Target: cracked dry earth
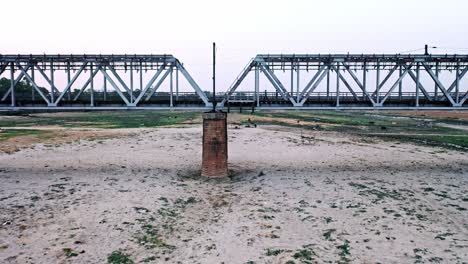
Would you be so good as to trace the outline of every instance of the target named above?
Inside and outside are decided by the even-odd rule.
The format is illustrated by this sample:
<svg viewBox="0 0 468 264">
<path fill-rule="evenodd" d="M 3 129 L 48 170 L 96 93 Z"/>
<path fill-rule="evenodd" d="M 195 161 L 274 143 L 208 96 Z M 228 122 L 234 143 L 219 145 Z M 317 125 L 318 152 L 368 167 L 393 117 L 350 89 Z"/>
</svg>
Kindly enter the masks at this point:
<svg viewBox="0 0 468 264">
<path fill-rule="evenodd" d="M 132 260 L 136 263 L 437 263 L 468 263 L 468 158 L 466 153 L 433 148 L 363 139 L 343 134 L 269 126 L 253 128 L 229 129 L 229 156 L 232 179 L 223 181 L 205 180 L 198 177 L 201 160 L 201 127 L 142 129 L 132 137 L 94 141 L 84 141 L 49 147 L 40 145 L 11 154 L 0 154 L 0 263 L 100 263 Z"/>
</svg>

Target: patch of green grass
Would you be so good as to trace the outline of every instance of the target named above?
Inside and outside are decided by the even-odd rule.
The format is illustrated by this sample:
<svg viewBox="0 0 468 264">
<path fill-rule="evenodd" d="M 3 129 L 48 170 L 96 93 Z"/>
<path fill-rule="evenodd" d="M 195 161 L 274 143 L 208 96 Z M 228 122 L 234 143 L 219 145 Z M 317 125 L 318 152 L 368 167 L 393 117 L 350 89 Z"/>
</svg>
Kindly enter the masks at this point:
<svg viewBox="0 0 468 264">
<path fill-rule="evenodd" d="M 200 112 L 178 111 L 153 111 L 146 110 L 142 111 L 104 111 L 82 112 L 70 112 L 57 114 L 49 112 L 45 113 L 29 112 L 5 112 L 0 114 L 0 127 L 19 127 L 42 126 L 80 127 L 113 128 L 127 128 L 154 127 L 180 124 L 186 121 L 195 119 L 201 116 Z M 1 119 L 1 115 L 18 116 L 18 118 Z"/>
<path fill-rule="evenodd" d="M 389 198 L 397 200 L 404 200 L 404 198 L 398 191 L 394 190 L 388 190 L 382 186 L 381 189 L 371 188 L 365 185 L 357 183 L 351 182 L 350 181 L 349 185 L 355 188 L 359 189 L 359 190 L 358 194 L 362 196 L 374 196 L 377 198 L 373 201 L 376 202 Z"/>
<path fill-rule="evenodd" d="M 271 118 L 268 120 L 254 120 L 259 124 L 267 124 L 298 127 L 317 130 L 317 125 L 303 124 L 306 123 L 314 123 L 331 124 L 328 126 L 318 126 L 322 130 L 333 131 L 386 140 L 414 143 L 424 145 L 435 146 L 466 151 L 468 151 L 468 134 L 464 131 L 459 129 L 443 127 L 432 121 L 428 121 L 415 116 L 407 117 L 403 117 L 386 113 L 379 113 L 356 111 L 258 111 L 251 115 L 244 115 L 248 118 L 254 118 L 255 116 Z M 285 122 L 280 119 L 290 119 L 297 122 Z M 468 122 L 459 121 L 457 124 L 468 125 Z M 446 122 L 442 119 L 437 119 L 436 122 Z"/>
<path fill-rule="evenodd" d="M 175 246 L 170 245 L 164 242 L 159 236 L 155 234 L 149 235 L 150 234 L 146 234 L 141 236 L 137 237 L 137 243 L 144 246 L 145 248 L 149 249 L 160 248 L 175 249 Z"/>
<path fill-rule="evenodd" d="M 160 208 L 162 209 L 158 209 L 158 214 L 163 217 L 168 217 L 173 218 L 177 216 L 178 215 L 176 211 L 172 209 L 168 208 Z"/>
<path fill-rule="evenodd" d="M 52 133 L 49 131 L 40 130 L 28 129 L 4 129 L 0 131 L 0 141 L 5 140 L 19 136 L 32 136 L 30 135 L 36 136 L 42 138 L 48 138 L 46 137 Z"/>
<path fill-rule="evenodd" d="M 176 201 L 174 203 L 177 207 L 184 208 L 188 205 L 191 204 L 196 203 L 197 201 L 195 197 L 190 197 L 186 199 L 180 198 L 176 199 Z"/>
<path fill-rule="evenodd" d="M 67 258 L 74 257 L 78 256 L 79 254 L 70 248 L 64 248 L 62 249 L 65 254 L 65 255 Z"/>
<path fill-rule="evenodd" d="M 144 247 L 148 249 L 159 248 L 164 248 L 172 250 L 175 249 L 175 246 L 170 245 L 164 242 L 164 241 L 159 234 L 157 230 L 154 226 L 150 225 L 145 225 L 141 227 L 144 229 L 144 233 L 137 236 L 136 238 L 139 245 L 143 245 Z"/>
<path fill-rule="evenodd" d="M 311 262 L 313 259 L 313 255 L 315 255 L 315 254 L 311 249 L 303 248 L 305 249 L 298 250 L 292 257 L 297 260 L 301 261 L 301 263 L 313 263 Z"/>
<path fill-rule="evenodd" d="M 337 249 L 340 250 L 340 254 L 339 252 L 340 257 L 340 261 L 343 263 L 345 263 L 349 262 L 348 256 L 350 256 L 351 255 L 350 250 L 349 241 L 347 240 L 345 240 L 343 244 L 344 245 L 341 245 L 337 246 Z"/>
<path fill-rule="evenodd" d="M 142 260 L 141 262 L 146 263 L 152 262 L 153 263 L 156 259 L 156 257 L 155 256 L 152 256 L 148 257 Z"/>
<path fill-rule="evenodd" d="M 130 259 L 130 255 L 125 254 L 119 251 L 114 251 L 108 256 L 107 261 L 110 264 L 134 264 L 134 261 Z"/>
<path fill-rule="evenodd" d="M 266 251 L 265 255 L 268 256 L 276 256 L 282 253 L 283 252 L 285 251 L 281 249 L 268 249 L 270 248 L 266 249 Z"/>
<path fill-rule="evenodd" d="M 330 229 L 326 230 L 323 234 L 323 235 L 326 241 L 327 240 L 331 240 L 331 237 L 332 233 L 333 233 L 337 230 L 335 229 Z"/>
</svg>

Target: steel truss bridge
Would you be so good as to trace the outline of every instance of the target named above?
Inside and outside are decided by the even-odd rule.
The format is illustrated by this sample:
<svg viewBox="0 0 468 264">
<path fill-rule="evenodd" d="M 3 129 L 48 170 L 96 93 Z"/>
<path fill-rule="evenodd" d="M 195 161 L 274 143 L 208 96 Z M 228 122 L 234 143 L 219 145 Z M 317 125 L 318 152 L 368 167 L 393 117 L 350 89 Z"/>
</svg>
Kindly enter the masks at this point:
<svg viewBox="0 0 468 264">
<path fill-rule="evenodd" d="M 171 55 L 0 55 L 0 77 L 3 72 L 8 72 L 6 78 L 10 79 L 10 88 L 0 95 L 0 109 L 134 109 L 145 108 L 149 109 L 182 108 L 201 108 L 212 107 L 212 103 L 208 100 L 207 93 L 203 91 L 191 76 L 180 61 Z M 179 93 L 179 72 L 185 78 L 193 92 Z M 23 78 L 32 86 L 31 91 L 18 93 L 15 88 Z M 56 87 L 56 74 L 66 75 L 66 83 L 64 87 Z M 169 75 L 170 88 L 169 92 L 157 92 Z M 39 76 L 45 83 L 45 87 L 39 87 L 37 80 Z M 96 83 L 99 76 L 102 82 Z M 81 78 L 81 83 L 76 82 Z M 135 79 L 140 83 L 135 83 Z"/>
<path fill-rule="evenodd" d="M 468 71 L 468 55 L 352 55 L 348 54 L 322 55 L 295 55 L 258 55 L 250 61 L 226 92 L 217 95 L 217 105 L 219 109 L 245 106 L 260 109 L 468 109 L 468 83 L 463 84 L 464 77 Z M 212 107 L 210 92 L 202 90 L 178 59 L 171 55 L 0 55 L 0 76 L 9 79 L 8 88 L 0 91 L 0 110 L 29 109 L 72 110 L 103 109 L 208 109 Z M 179 72 L 185 79 L 193 92 L 179 92 Z M 239 87 L 246 84 L 246 78 L 252 71 L 255 80 L 248 91 L 237 91 Z M 264 78 L 274 91 L 260 91 L 260 77 Z M 157 91 L 169 76 L 169 92 Z M 65 84 L 60 87 L 55 83 L 57 74 L 64 76 Z M 18 88 L 23 79 L 33 88 L 28 91 Z M 286 87 L 279 74 L 291 75 Z M 38 83 L 38 77 L 47 85 L 41 87 Z M 432 84 L 429 88 L 427 80 Z"/>
</svg>

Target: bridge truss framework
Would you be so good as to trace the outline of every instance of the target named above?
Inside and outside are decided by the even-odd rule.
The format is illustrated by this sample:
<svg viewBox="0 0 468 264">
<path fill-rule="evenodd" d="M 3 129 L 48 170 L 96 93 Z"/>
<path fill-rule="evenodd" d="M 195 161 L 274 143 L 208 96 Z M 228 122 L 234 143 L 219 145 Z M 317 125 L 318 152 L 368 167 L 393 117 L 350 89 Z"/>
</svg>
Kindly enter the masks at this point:
<svg viewBox="0 0 468 264">
<path fill-rule="evenodd" d="M 217 107 L 221 109 L 232 106 L 248 105 L 260 109 L 468 109 L 468 89 L 460 84 L 468 71 L 468 55 L 353 55 L 349 54 L 321 55 L 258 55 L 250 61 L 226 92 L 217 97 L 219 101 Z M 210 93 L 202 90 L 178 59 L 171 55 L 0 55 L 0 77 L 4 72 L 10 80 L 9 88 L 0 95 L 0 110 L 27 109 L 185 109 L 208 109 L 212 107 Z M 251 71 L 255 75 L 253 89 L 247 92 L 236 91 Z M 262 74 L 274 88 L 275 92 L 260 92 L 260 78 Z M 179 92 L 179 72 L 184 76 L 193 92 Z M 290 91 L 277 75 L 278 71 L 291 72 Z M 18 93 L 17 88 L 21 80 L 26 80 L 33 88 L 27 93 Z M 56 71 L 66 74 L 66 84 L 62 87 L 56 87 Z M 429 77 L 435 86 L 431 90 L 420 81 L 422 72 Z M 449 84 L 444 84 L 440 76 L 449 72 L 455 75 Z M 157 91 L 169 76 L 169 92 Z M 406 78 L 412 82 L 412 92 L 405 92 L 403 88 Z M 306 76 L 308 72 L 312 72 L 312 76 L 301 88 L 300 77 Z M 45 87 L 40 87 L 37 82 L 38 76 L 46 83 Z M 96 84 L 96 75 L 102 77 L 102 83 Z M 326 88 L 325 92 L 319 91 L 319 87 Z M 139 80 L 139 84 L 135 84 L 134 78 Z"/>
<path fill-rule="evenodd" d="M 10 80 L 10 87 L 4 94 L 0 94 L 0 109 L 131 109 L 136 108 L 161 109 L 177 107 L 179 100 L 187 104 L 181 107 L 199 108 L 204 109 L 212 106 L 206 93 L 199 86 L 178 59 L 171 55 L 0 55 L 0 75 L 6 71 Z M 194 93 L 179 93 L 179 72 L 184 76 Z M 30 93 L 18 94 L 15 88 L 21 80 L 26 80 L 32 87 Z M 59 90 L 54 79 L 58 71 L 64 72 L 66 76 L 66 85 Z M 157 92 L 169 75 L 170 90 L 159 96 Z M 38 74 L 46 83 L 45 87 L 40 87 L 36 80 Z M 96 75 L 101 75 L 103 83 L 96 84 Z M 83 79 L 84 84 L 76 84 L 79 78 Z M 129 78 L 123 78 L 123 74 L 129 75 Z M 139 83 L 135 84 L 135 79 L 139 79 Z M 99 85 L 99 91 L 95 88 Z"/>
<path fill-rule="evenodd" d="M 257 108 L 264 109 L 280 108 L 295 109 L 440 109 L 467 109 L 466 102 L 468 98 L 468 91 L 461 89 L 460 82 L 468 71 L 468 55 L 349 55 L 294 55 L 258 55 L 252 59 L 236 79 L 226 93 L 221 105 L 235 105 L 253 103 Z M 250 71 L 255 73 L 254 90 L 250 92 L 237 93 L 236 89 L 241 85 Z M 259 89 L 260 77 L 262 73 L 275 89 L 276 93 L 262 93 Z M 291 87 L 289 91 L 277 75 L 278 71 L 291 72 Z M 432 92 L 421 83 L 421 72 L 426 72 L 435 85 Z M 449 86 L 444 85 L 439 76 L 445 72 L 455 72 L 455 77 Z M 299 84 L 301 73 L 310 71 L 314 73 L 312 78 L 301 88 Z M 410 78 L 414 83 L 413 93 L 404 92 L 403 83 L 404 78 Z M 326 86 L 326 92 L 317 92 L 319 85 Z M 369 84 L 368 75 L 373 72 L 374 83 Z M 330 87 L 330 78 L 335 78 L 336 87 Z M 297 79 L 294 87 L 294 79 Z"/>
</svg>

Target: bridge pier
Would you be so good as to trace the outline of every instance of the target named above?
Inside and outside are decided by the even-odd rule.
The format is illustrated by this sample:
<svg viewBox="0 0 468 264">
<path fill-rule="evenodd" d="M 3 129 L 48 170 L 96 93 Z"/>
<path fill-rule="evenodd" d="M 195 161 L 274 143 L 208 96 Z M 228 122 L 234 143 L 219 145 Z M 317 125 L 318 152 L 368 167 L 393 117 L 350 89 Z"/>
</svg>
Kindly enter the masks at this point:
<svg viewBox="0 0 468 264">
<path fill-rule="evenodd" d="M 202 164 L 202 176 L 206 177 L 217 178 L 228 177 L 228 172 L 227 131 L 227 114 L 223 112 L 208 112 L 203 114 L 203 129 Z"/>
</svg>

